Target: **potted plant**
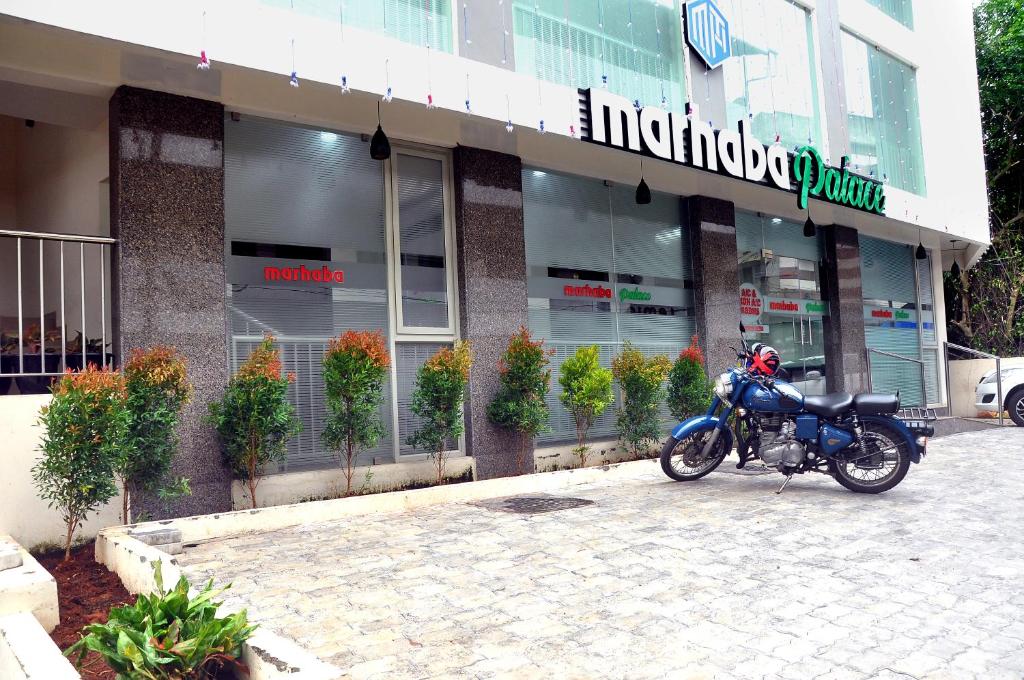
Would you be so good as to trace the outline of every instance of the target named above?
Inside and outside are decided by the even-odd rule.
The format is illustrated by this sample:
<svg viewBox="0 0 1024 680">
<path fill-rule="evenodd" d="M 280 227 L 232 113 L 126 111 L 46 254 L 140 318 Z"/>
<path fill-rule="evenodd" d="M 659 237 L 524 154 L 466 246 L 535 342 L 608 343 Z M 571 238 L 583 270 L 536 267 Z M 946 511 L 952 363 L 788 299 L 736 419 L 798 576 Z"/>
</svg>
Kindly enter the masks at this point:
<svg viewBox="0 0 1024 680">
<path fill-rule="evenodd" d="M 620 440 L 634 457 L 638 458 L 650 456 L 653 443 L 657 443 L 661 435 L 658 409 L 664 394 L 663 384 L 667 377 L 672 364 L 666 355 L 645 356 L 627 341 L 624 345 L 621 353 L 612 360 L 612 371 L 622 390 L 623 404 L 617 415 L 617 428 Z"/>
<path fill-rule="evenodd" d="M 209 405 L 209 421 L 218 432 L 224 461 L 234 474 L 246 483 L 252 508 L 257 508 L 256 488 L 263 476 L 265 465 L 284 459 L 287 439 L 300 431 L 301 426 L 294 414 L 294 408 L 287 398 L 288 385 L 294 381 L 294 374 L 283 375 L 279 351 L 274 345 L 274 337 L 268 334 L 240 368 L 230 379 L 222 399 Z"/>
<path fill-rule="evenodd" d="M 323 358 L 323 376 L 327 399 L 327 417 L 322 440 L 337 452 L 343 464 L 346 497 L 351 494 L 355 459 L 359 449 L 375 446 L 386 430 L 379 413 L 384 383 L 390 363 L 386 341 L 382 332 L 365 332 L 349 331 L 336 338 L 332 338 Z"/>
<path fill-rule="evenodd" d="M 500 377 L 500 387 L 488 407 L 488 418 L 494 424 L 518 433 L 522 439 L 516 457 L 516 469 L 519 474 L 531 473 L 534 468 L 533 461 L 528 462 L 528 455 L 537 434 L 546 428 L 549 414 L 545 398 L 549 387 L 551 372 L 548 368 L 550 353 L 544 349 L 542 340 L 533 341 L 528 329 L 521 327 L 511 338 L 508 346 L 498 365 Z"/>
<path fill-rule="evenodd" d="M 587 442 L 587 434 L 595 419 L 599 417 L 614 400 L 612 385 L 612 372 L 600 366 L 597 345 L 579 347 L 575 354 L 561 365 L 559 382 L 562 388 L 560 399 L 564 406 L 573 416 L 577 434 L 577 446 L 574 451 L 578 458 L 581 468 L 586 466 L 590 448 Z"/>
<path fill-rule="evenodd" d="M 454 346 L 443 348 L 421 366 L 417 375 L 416 386 L 412 396 L 411 410 L 420 420 L 420 426 L 415 433 L 408 438 L 408 443 L 413 446 L 421 446 L 431 452 L 436 468 L 436 481 L 437 485 L 443 484 L 448 444 L 459 437 L 464 430 L 463 401 L 471 363 L 471 354 L 468 341 L 455 341 Z"/>
<path fill-rule="evenodd" d="M 703 354 L 698 344 L 698 337 L 694 335 L 689 346 L 680 353 L 669 374 L 667 402 L 670 413 L 676 420 L 681 422 L 689 417 L 703 413 L 708 409 L 711 399 L 712 387 L 705 373 Z"/>
<path fill-rule="evenodd" d="M 83 335 L 82 331 L 77 331 L 75 336 L 67 342 L 65 347 L 67 367 L 73 369 L 79 369 L 90 364 L 94 364 L 98 366 L 113 364 L 114 354 L 104 351 L 111 343 L 104 344 L 102 338 L 85 338 L 85 359 L 83 365 Z"/>
</svg>

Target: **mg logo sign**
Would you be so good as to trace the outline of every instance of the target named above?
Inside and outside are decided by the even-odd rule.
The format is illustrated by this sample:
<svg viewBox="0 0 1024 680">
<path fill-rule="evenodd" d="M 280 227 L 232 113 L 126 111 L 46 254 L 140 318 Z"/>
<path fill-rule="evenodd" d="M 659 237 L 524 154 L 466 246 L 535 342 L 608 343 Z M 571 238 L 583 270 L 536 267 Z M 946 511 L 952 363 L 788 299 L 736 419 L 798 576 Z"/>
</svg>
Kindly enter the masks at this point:
<svg viewBox="0 0 1024 680">
<path fill-rule="evenodd" d="M 731 35 L 728 21 L 713 0 L 693 0 L 686 3 L 684 12 L 686 40 L 692 50 L 697 53 L 709 68 L 715 68 L 731 56 Z"/>
</svg>

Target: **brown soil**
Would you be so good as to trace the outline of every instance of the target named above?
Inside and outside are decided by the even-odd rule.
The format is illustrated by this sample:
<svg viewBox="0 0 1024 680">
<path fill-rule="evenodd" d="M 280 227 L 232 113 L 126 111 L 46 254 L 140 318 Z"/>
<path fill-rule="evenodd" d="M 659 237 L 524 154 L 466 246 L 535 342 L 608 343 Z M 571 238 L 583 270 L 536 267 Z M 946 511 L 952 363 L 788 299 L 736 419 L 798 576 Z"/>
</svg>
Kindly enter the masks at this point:
<svg viewBox="0 0 1024 680">
<path fill-rule="evenodd" d="M 82 628 L 91 623 L 101 623 L 106 621 L 110 609 L 135 600 L 121 584 L 118 576 L 94 560 L 94 543 L 90 542 L 73 550 L 71 560 L 63 563 L 63 551 L 36 556 L 40 562 L 56 579 L 60 611 L 60 625 L 49 635 L 62 651 L 79 640 Z M 79 671 L 84 680 L 112 680 L 117 676 L 96 653 L 89 653 Z"/>
</svg>

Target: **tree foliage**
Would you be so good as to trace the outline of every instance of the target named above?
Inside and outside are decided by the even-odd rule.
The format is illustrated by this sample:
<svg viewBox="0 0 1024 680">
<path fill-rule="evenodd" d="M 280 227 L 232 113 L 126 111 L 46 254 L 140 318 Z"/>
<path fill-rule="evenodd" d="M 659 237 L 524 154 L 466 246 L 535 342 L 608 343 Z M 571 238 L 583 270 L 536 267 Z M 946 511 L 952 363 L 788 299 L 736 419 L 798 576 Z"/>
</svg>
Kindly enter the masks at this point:
<svg viewBox="0 0 1024 680">
<path fill-rule="evenodd" d="M 472 359 L 469 343 L 465 341 L 455 341 L 453 347 L 444 347 L 422 365 L 417 374 L 416 386 L 412 395 L 410 408 L 420 421 L 419 427 L 407 440 L 410 445 L 421 447 L 431 452 L 436 468 L 436 483 L 443 483 L 448 444 L 458 438 L 464 431 L 463 402 Z"/>
<path fill-rule="evenodd" d="M 667 403 L 671 414 L 677 420 L 682 421 L 692 416 L 705 412 L 710 405 L 712 388 L 704 369 L 704 356 L 698 344 L 698 339 L 696 335 L 692 337 L 690 346 L 683 350 L 675 361 L 669 374 Z"/>
<path fill-rule="evenodd" d="M 385 338 L 382 332 L 363 332 L 349 331 L 331 340 L 323 359 L 323 376 L 327 399 L 327 417 L 323 435 L 324 442 L 338 451 L 343 462 L 346 482 L 345 496 L 350 495 L 355 458 L 359 449 L 375 446 L 386 430 L 379 413 L 384 381 L 390 364 Z"/>
<path fill-rule="evenodd" d="M 574 355 L 563 362 L 560 369 L 559 383 L 562 388 L 560 399 L 565 408 L 573 416 L 577 435 L 577 446 L 574 450 L 580 461 L 580 466 L 585 468 L 590 447 L 587 444 L 587 434 L 595 419 L 601 415 L 614 400 L 612 385 L 612 372 L 599 364 L 599 351 L 596 345 L 579 347 Z"/>
<path fill-rule="evenodd" d="M 673 363 L 665 354 L 646 357 L 627 341 L 620 354 L 613 359 L 612 371 L 622 390 L 623 404 L 617 415 L 617 429 L 619 438 L 634 457 L 643 457 L 651 453 L 651 447 L 662 437 L 658 410 L 664 395 L 663 384 Z"/>
<path fill-rule="evenodd" d="M 976 52 L 992 238 L 992 245 L 974 269 L 944 276 L 950 341 L 1005 356 L 1024 354 L 1024 0 L 983 0 L 974 11 Z"/>
<path fill-rule="evenodd" d="M 174 348 L 158 345 L 147 350 L 133 349 L 124 368 L 127 404 L 130 415 L 128 442 L 117 464 L 117 472 L 123 484 L 123 522 L 131 522 L 132 504 L 142 492 L 155 493 L 166 498 L 188 493 L 188 480 L 170 478 L 172 460 L 179 444 L 175 430 L 181 410 L 191 397 L 192 389 L 187 377 L 186 362 Z"/>
<path fill-rule="evenodd" d="M 521 473 L 530 471 L 533 466 L 527 466 L 527 453 L 535 436 L 546 428 L 549 414 L 545 399 L 550 383 L 549 352 L 544 349 L 542 341 L 534 341 L 526 327 L 521 327 L 510 339 L 508 347 L 498 365 L 500 377 L 500 387 L 488 407 L 488 418 L 494 424 L 519 433 L 523 439 L 517 458 L 517 470 Z"/>
<path fill-rule="evenodd" d="M 268 335 L 231 378 L 222 399 L 209 405 L 209 419 L 218 432 L 224 461 L 234 474 L 247 483 L 252 507 L 256 508 L 256 488 L 267 464 L 281 460 L 285 455 L 287 439 L 300 431 L 301 427 L 294 415 L 294 409 L 287 399 L 288 386 L 295 378 L 291 375 L 283 376 L 279 351 L 274 345 L 274 338 Z"/>
<path fill-rule="evenodd" d="M 33 478 L 41 497 L 60 512 L 66 527 L 65 546 L 65 561 L 70 558 L 70 550 L 74 532 L 89 515 L 117 494 L 114 478 L 114 468 L 127 444 L 130 418 L 126 403 L 126 392 L 123 376 L 117 372 L 91 365 L 81 372 L 66 372 L 51 388 L 53 398 L 41 411 L 39 424 L 44 427 L 41 448 L 43 455 L 33 468 Z"/>
</svg>

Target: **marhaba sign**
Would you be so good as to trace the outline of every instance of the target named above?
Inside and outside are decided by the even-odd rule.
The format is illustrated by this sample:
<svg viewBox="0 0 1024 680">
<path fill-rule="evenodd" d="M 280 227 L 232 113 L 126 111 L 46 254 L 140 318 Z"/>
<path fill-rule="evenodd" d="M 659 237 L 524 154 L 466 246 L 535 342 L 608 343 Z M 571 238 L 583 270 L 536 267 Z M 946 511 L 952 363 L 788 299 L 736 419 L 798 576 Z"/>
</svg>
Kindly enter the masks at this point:
<svg viewBox="0 0 1024 680">
<path fill-rule="evenodd" d="M 886 199 L 884 184 L 850 171 L 845 156 L 839 169 L 828 165 L 812 145 L 804 145 L 791 153 L 778 143 L 767 147 L 759 142 L 741 120 L 737 130 L 714 129 L 708 122 L 653 106 L 637 109 L 625 98 L 599 88 L 580 89 L 582 139 L 588 141 L 796 193 L 799 207 L 803 210 L 811 197 L 840 205 L 884 216 Z"/>
</svg>

